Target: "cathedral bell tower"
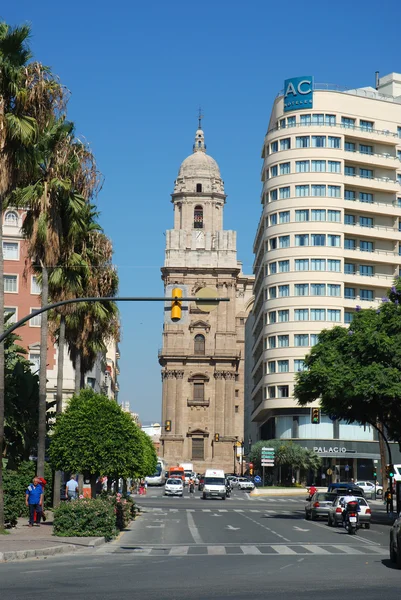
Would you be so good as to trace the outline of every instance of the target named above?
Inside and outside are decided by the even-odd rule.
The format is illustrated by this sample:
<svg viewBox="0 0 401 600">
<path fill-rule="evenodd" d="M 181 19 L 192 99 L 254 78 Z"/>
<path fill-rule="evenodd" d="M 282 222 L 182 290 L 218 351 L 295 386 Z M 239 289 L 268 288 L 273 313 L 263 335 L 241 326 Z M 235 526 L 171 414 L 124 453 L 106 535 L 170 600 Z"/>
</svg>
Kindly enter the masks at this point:
<svg viewBox="0 0 401 600">
<path fill-rule="evenodd" d="M 163 431 L 161 438 L 161 453 L 169 465 L 192 461 L 195 471 L 202 472 L 209 466 L 223 468 L 228 472 L 233 472 L 235 457 L 234 445 L 243 439 L 244 369 L 244 327 L 248 305 L 252 294 L 252 277 L 243 276 L 236 252 L 236 231 L 223 231 L 223 212 L 226 199 L 224 185 L 217 162 L 206 153 L 205 136 L 199 122 L 191 155 L 182 162 L 175 182 L 172 200 L 174 211 L 174 228 L 166 232 L 165 262 L 162 272 L 166 296 L 171 296 L 173 287 L 181 287 L 184 296 L 194 296 L 199 289 L 205 287 L 214 289 L 220 297 L 228 297 L 231 301 L 222 303 L 211 313 L 203 312 L 193 303 L 183 303 L 182 319 L 178 322 L 170 321 L 170 307 L 166 304 L 163 333 L 163 347 L 159 354 L 159 362 L 162 368 L 162 423 L 171 422 L 171 431 Z"/>
</svg>

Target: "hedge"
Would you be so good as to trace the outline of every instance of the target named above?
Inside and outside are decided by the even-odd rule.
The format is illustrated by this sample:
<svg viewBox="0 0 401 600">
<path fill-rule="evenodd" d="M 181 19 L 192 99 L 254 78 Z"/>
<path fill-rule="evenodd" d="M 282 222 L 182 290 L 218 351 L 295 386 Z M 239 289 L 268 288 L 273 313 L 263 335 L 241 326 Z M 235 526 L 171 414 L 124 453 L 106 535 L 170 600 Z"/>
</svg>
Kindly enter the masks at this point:
<svg viewBox="0 0 401 600">
<path fill-rule="evenodd" d="M 116 512 L 112 502 L 106 499 L 100 498 L 93 499 L 83 498 L 74 501 L 64 502 L 54 511 L 54 518 L 53 529 L 54 535 L 64 537 L 104 537 L 109 540 L 116 536 L 117 532 L 116 521 Z"/>
</svg>

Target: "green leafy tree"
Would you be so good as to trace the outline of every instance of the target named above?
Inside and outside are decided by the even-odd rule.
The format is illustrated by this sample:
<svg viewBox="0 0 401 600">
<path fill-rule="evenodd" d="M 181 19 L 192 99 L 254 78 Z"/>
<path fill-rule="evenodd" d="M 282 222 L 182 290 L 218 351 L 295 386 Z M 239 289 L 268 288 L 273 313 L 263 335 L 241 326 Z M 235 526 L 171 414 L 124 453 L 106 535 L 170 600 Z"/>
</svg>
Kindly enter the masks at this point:
<svg viewBox="0 0 401 600">
<path fill-rule="evenodd" d="M 321 459 L 316 453 L 290 441 L 274 439 L 266 441 L 261 440 L 252 445 L 249 458 L 250 462 L 254 462 L 255 468 L 261 470 L 261 452 L 263 447 L 275 448 L 275 466 L 287 466 L 293 469 L 299 469 L 303 471 L 311 470 L 315 470 L 319 468 L 321 464 Z"/>
<path fill-rule="evenodd" d="M 49 452 L 52 465 L 55 469 L 89 474 L 91 482 L 93 498 L 95 494 L 95 487 L 97 475 L 108 476 L 117 474 L 124 478 L 133 477 L 140 471 L 144 456 L 144 445 L 137 426 L 132 419 L 130 414 L 123 411 L 119 405 L 114 401 L 89 389 L 84 389 L 77 395 L 73 396 L 65 412 L 57 416 L 54 430 L 52 436 Z"/>
</svg>

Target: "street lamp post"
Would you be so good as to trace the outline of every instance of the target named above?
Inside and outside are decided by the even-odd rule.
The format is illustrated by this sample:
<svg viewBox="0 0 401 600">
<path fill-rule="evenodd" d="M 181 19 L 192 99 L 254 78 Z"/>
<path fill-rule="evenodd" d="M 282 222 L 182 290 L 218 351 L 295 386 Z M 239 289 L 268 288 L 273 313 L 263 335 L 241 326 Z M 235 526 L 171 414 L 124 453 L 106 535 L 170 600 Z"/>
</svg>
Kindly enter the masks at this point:
<svg viewBox="0 0 401 600">
<path fill-rule="evenodd" d="M 233 474 L 236 475 L 236 449 L 237 447 L 235 443 L 233 446 Z"/>
<path fill-rule="evenodd" d="M 242 439 L 241 444 L 241 476 L 243 476 L 243 472 L 244 454 L 244 442 Z"/>
</svg>

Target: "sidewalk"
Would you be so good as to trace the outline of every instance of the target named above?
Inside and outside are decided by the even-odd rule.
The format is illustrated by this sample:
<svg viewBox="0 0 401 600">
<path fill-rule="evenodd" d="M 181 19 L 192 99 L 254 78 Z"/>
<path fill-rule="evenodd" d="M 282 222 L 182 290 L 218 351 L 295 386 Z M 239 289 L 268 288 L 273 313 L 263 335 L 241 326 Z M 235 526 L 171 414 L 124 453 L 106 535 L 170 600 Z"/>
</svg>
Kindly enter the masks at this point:
<svg viewBox="0 0 401 600">
<path fill-rule="evenodd" d="M 41 523 L 40 527 L 28 527 L 28 519 L 19 518 L 17 527 L 7 530 L 9 535 L 0 535 L 0 562 L 51 556 L 58 554 L 69 553 L 87 548 L 92 548 L 101 545 L 106 541 L 101 537 L 96 538 L 92 537 L 59 537 L 53 536 L 53 517 L 51 512 L 46 512 L 47 518 L 46 523 Z"/>
</svg>

